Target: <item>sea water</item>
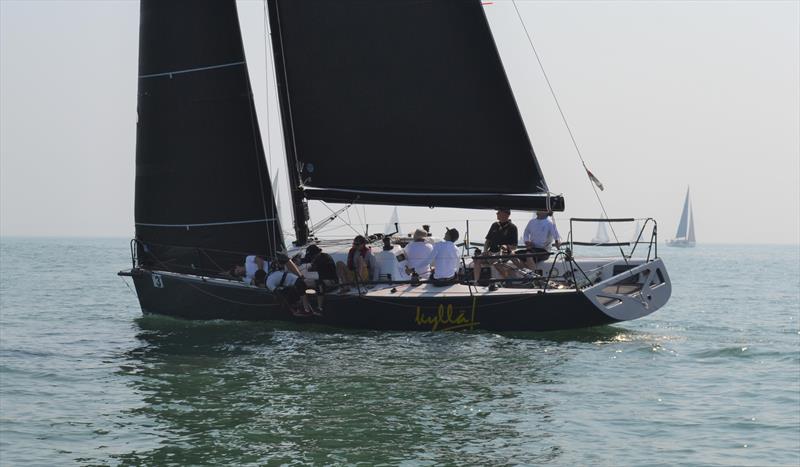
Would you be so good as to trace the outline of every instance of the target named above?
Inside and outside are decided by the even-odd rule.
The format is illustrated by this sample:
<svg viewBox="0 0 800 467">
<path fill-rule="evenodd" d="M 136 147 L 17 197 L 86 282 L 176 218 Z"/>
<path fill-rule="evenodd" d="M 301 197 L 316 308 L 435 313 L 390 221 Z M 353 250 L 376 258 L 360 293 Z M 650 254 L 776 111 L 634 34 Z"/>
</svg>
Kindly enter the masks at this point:
<svg viewBox="0 0 800 467">
<path fill-rule="evenodd" d="M 699 245 L 693 249 L 659 248 L 673 282 L 673 295 L 666 307 L 641 320 L 586 330 L 539 334 L 388 332 L 359 332 L 271 323 L 197 322 L 142 316 L 130 281 L 115 275 L 131 263 L 126 239 L 1 239 L 0 249 L 0 465 L 260 465 L 264 464 L 505 465 L 720 465 L 797 466 L 800 456 L 800 246 L 743 246 Z"/>
</svg>

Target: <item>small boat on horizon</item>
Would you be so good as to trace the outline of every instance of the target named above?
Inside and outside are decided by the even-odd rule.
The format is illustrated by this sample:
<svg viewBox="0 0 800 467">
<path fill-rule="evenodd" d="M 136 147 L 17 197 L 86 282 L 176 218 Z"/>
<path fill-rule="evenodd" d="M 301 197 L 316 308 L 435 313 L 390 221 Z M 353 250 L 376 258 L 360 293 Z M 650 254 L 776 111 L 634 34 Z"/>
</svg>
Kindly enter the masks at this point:
<svg viewBox="0 0 800 467">
<path fill-rule="evenodd" d="M 609 242 L 609 237 L 605 221 L 600 221 L 602 222 L 598 222 L 597 230 L 594 237 L 592 238 L 591 242 L 597 244 L 605 244 Z"/>
<path fill-rule="evenodd" d="M 674 239 L 667 240 L 667 245 L 674 247 L 695 247 L 696 243 L 695 235 L 693 209 L 690 199 L 690 187 L 687 187 L 684 204 L 678 228 Z"/>
</svg>

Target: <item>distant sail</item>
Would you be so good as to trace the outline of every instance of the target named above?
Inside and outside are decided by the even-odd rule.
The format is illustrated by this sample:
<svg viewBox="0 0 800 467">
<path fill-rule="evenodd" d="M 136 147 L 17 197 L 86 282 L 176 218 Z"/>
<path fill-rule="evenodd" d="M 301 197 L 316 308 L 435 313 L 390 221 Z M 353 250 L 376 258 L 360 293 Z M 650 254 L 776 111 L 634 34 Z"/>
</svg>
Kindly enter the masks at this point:
<svg viewBox="0 0 800 467">
<path fill-rule="evenodd" d="M 640 240 L 641 226 L 640 221 L 636 220 L 632 236 L 631 243 L 634 243 Z"/>
<path fill-rule="evenodd" d="M 667 244 L 671 246 L 684 247 L 695 247 L 695 236 L 693 212 L 692 205 L 690 199 L 690 191 L 688 186 L 681 217 L 676 235 L 674 239 L 668 240 Z"/>
<path fill-rule="evenodd" d="M 399 222 L 399 218 L 397 206 L 395 206 L 389 221 L 385 226 L 383 234 L 390 234 L 397 233 L 399 226 L 398 227 Z"/>
<path fill-rule="evenodd" d="M 690 198 L 690 190 L 687 186 L 687 191 L 679 225 L 676 234 L 676 239 L 681 239 L 687 237 L 687 232 L 689 212 Z"/>
<path fill-rule="evenodd" d="M 598 227 L 595 236 L 592 240 L 593 243 L 600 244 L 609 242 L 609 238 L 606 225 L 608 223 L 605 221 L 601 221 L 603 222 L 598 223 Z"/>
</svg>

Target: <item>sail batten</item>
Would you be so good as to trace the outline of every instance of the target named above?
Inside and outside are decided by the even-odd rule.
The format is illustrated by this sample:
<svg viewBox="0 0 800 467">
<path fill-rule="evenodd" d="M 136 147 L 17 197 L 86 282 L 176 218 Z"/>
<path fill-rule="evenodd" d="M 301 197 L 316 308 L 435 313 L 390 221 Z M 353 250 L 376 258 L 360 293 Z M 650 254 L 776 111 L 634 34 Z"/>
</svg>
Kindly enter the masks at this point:
<svg viewBox="0 0 800 467">
<path fill-rule="evenodd" d="M 139 76 L 140 79 L 146 78 L 163 77 L 169 77 L 180 74 L 204 71 L 228 67 L 242 65 L 246 63 L 243 61 L 239 61 L 237 62 L 229 63 L 199 67 L 187 69 L 180 70 L 176 70 L 165 72 L 155 73 L 144 75 Z"/>
<path fill-rule="evenodd" d="M 247 220 L 233 221 L 209 223 L 165 224 L 160 224 L 140 222 L 136 222 L 135 225 L 139 226 L 160 227 L 202 227 L 226 225 L 233 225 L 257 223 L 277 222 L 280 220 L 276 218 L 271 218 L 269 219 L 261 219 Z"/>
<path fill-rule="evenodd" d="M 488 209 L 504 208 L 528 211 L 546 210 L 551 211 L 564 211 L 564 199 L 561 195 L 555 196 L 536 194 L 463 193 L 423 193 L 403 192 L 405 193 L 314 188 L 305 187 L 303 193 L 307 199 L 339 203 L 358 204 L 397 205 L 401 199 L 403 205 L 413 206 Z"/>
</svg>

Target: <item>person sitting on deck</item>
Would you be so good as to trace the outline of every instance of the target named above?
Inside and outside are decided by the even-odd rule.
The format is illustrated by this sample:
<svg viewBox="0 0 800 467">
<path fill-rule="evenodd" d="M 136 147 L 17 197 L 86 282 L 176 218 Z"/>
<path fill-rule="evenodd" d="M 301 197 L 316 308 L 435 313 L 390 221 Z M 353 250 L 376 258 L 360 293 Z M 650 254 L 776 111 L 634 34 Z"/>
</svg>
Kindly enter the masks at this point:
<svg viewBox="0 0 800 467">
<path fill-rule="evenodd" d="M 346 264 L 340 261 L 336 263 L 337 274 L 341 285 L 340 293 L 346 293 L 350 291 L 350 286 L 356 282 L 366 282 L 372 280 L 377 268 L 374 257 L 365 237 L 360 234 L 353 239 L 353 245 L 349 250 Z"/>
<path fill-rule="evenodd" d="M 400 281 L 408 280 L 409 277 L 402 268 L 398 259 L 394 252 L 394 246 L 392 245 L 390 237 L 383 237 L 384 246 L 382 251 L 376 255 L 377 272 L 377 280 Z"/>
<path fill-rule="evenodd" d="M 421 278 L 428 278 L 430 267 L 430 256 L 434 246 L 427 242 L 428 234 L 424 229 L 416 229 L 413 236 L 413 241 L 408 244 L 404 249 L 404 253 L 407 261 L 406 269 L 406 273 L 412 275 L 415 273 Z"/>
<path fill-rule="evenodd" d="M 238 265 L 232 268 L 228 275 L 235 279 L 241 280 L 247 284 L 254 285 L 254 280 L 256 273 L 260 270 L 266 272 L 269 270 L 269 262 L 260 256 L 256 255 L 248 255 L 245 259 L 244 266 Z"/>
<path fill-rule="evenodd" d="M 268 273 L 263 270 L 257 270 L 251 283 L 251 285 L 261 288 L 266 288 L 266 278 L 268 277 Z"/>
<path fill-rule="evenodd" d="M 496 211 L 497 222 L 493 223 L 485 237 L 484 254 L 492 255 L 509 254 L 516 249 L 518 238 L 518 233 L 517 228 L 510 220 L 511 209 L 501 208 Z M 507 277 L 511 269 L 504 265 L 505 261 L 490 261 L 486 259 L 476 259 L 473 261 L 474 277 L 476 283 L 480 282 L 481 269 L 486 264 L 492 264 L 503 277 Z"/>
<path fill-rule="evenodd" d="M 454 243 L 459 237 L 459 230 L 446 228 L 446 232 L 443 241 L 434 244 L 430 256 L 430 260 L 434 265 L 433 277 L 434 281 L 439 282 L 447 283 L 456 281 L 460 263 L 460 257 L 458 249 Z"/>
<path fill-rule="evenodd" d="M 556 248 L 560 248 L 560 242 L 561 238 L 556 226 L 550 217 L 553 213 L 546 211 L 536 211 L 536 217 L 528 222 L 523 234 L 523 240 L 526 246 L 526 252 L 534 254 L 534 256 L 526 258 L 525 262 L 528 267 L 533 269 L 536 263 L 549 259 L 551 246 L 555 244 Z"/>
<path fill-rule="evenodd" d="M 316 245 L 311 245 L 307 246 L 302 263 L 308 265 L 305 281 L 307 286 L 314 288 L 318 291 L 317 298 L 318 310 L 321 312 L 323 308 L 325 292 L 334 289 L 338 284 L 338 277 L 335 262 L 329 254 L 325 253 Z"/>
<path fill-rule="evenodd" d="M 271 272 L 266 276 L 265 285 L 267 289 L 274 292 L 284 298 L 292 309 L 292 314 L 301 317 L 309 317 L 314 311 L 310 304 L 305 292 L 306 286 L 302 275 L 295 264 L 289 259 L 285 257 L 280 257 L 273 261 L 270 268 Z M 296 305 L 298 301 L 302 302 L 302 309 L 298 309 Z M 260 273 L 258 277 L 263 277 Z"/>
</svg>

